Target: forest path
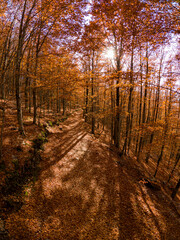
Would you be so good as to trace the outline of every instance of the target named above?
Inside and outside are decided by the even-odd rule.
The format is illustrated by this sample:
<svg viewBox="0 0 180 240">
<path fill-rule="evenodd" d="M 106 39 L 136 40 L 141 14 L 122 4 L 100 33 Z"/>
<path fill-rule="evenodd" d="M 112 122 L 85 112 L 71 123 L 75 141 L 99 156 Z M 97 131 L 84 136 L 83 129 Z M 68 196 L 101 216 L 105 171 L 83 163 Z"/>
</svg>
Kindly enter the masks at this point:
<svg viewBox="0 0 180 240">
<path fill-rule="evenodd" d="M 176 213 L 171 204 L 161 192 L 148 189 L 138 181 L 143 177 L 141 173 L 129 159 L 124 158 L 120 158 L 110 150 L 108 146 L 92 136 L 87 130 L 88 126 L 82 119 L 82 113 L 74 113 L 63 125 L 63 132 L 51 133 L 48 137 L 48 141 L 44 146 L 45 150 L 42 155 L 41 170 L 41 174 L 34 187 L 29 190 L 29 194 L 21 210 L 11 215 L 8 219 L 6 225 L 13 240 L 17 239 L 48 240 L 95 240 L 110 239 L 117 240 L 152 239 L 175 240 L 179 239 L 180 222 Z"/>
</svg>

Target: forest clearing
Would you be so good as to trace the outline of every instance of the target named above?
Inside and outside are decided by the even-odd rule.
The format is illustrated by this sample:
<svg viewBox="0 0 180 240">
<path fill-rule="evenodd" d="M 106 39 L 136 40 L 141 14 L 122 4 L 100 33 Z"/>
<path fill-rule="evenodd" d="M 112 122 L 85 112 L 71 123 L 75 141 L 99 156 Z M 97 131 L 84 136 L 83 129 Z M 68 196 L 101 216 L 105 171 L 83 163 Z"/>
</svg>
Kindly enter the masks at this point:
<svg viewBox="0 0 180 240">
<path fill-rule="evenodd" d="M 180 236 L 180 94 L 179 68 L 180 64 L 179 18 L 180 4 L 178 0 L 147 1 L 139 0 L 134 1 L 116 0 L 98 1 L 84 0 L 73 1 L 59 0 L 4 0 L 0 6 L 0 212 L 0 239 L 5 240 L 27 239 L 32 240 L 145 240 L 178 240 Z"/>
</svg>

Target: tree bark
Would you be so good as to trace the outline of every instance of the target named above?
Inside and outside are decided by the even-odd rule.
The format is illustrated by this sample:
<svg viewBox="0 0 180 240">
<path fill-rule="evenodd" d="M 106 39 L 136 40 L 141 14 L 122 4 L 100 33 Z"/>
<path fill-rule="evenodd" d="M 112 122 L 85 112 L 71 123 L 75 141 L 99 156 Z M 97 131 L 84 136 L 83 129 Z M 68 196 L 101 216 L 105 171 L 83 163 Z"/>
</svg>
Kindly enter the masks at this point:
<svg viewBox="0 0 180 240">
<path fill-rule="evenodd" d="M 0 107 L 0 108 L 2 111 L 2 121 L 1 132 L 0 147 L 0 163 L 2 163 L 2 154 L 3 140 L 3 135 L 5 120 L 5 108 L 4 107 Z"/>
<path fill-rule="evenodd" d="M 92 58 L 91 69 L 92 67 L 91 72 L 92 72 L 91 83 L 91 93 L 92 101 L 91 112 L 92 116 L 91 123 L 91 133 L 94 134 L 95 132 L 95 125 L 94 110 L 94 49 L 93 51 Z"/>
<path fill-rule="evenodd" d="M 174 199 L 180 187 L 180 177 L 179 180 L 171 195 L 172 199 Z"/>
<path fill-rule="evenodd" d="M 132 122 L 133 113 L 132 112 L 132 96 L 134 87 L 133 82 L 133 65 L 134 51 L 134 47 L 132 43 L 131 61 L 130 78 L 130 86 L 128 102 L 128 115 L 126 119 L 126 134 L 123 148 L 123 152 L 126 154 L 128 140 L 128 136 L 130 138 L 129 134 L 131 130 Z M 129 138 L 129 145 L 131 140 Z"/>
</svg>

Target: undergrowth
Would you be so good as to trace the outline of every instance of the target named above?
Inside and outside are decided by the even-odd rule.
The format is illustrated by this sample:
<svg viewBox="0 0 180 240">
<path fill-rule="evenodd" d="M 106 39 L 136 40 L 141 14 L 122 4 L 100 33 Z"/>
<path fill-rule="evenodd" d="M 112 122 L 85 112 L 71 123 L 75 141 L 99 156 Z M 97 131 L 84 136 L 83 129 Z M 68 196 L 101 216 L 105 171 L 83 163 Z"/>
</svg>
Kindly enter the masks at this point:
<svg viewBox="0 0 180 240">
<path fill-rule="evenodd" d="M 25 187 L 27 185 L 31 182 L 34 183 L 37 179 L 39 175 L 40 171 L 40 169 L 39 164 L 41 160 L 41 156 L 40 151 L 43 150 L 43 144 L 48 141 L 47 140 L 47 133 L 43 130 L 40 135 L 32 141 L 32 150 L 30 151 L 31 155 L 31 156 L 25 159 L 24 164 L 25 165 L 21 166 L 19 160 L 15 156 L 12 162 L 14 166 L 12 171 L 5 171 L 6 176 L 5 183 L 2 188 L 1 191 L 4 197 L 4 202 L 6 210 L 18 210 L 22 207 L 23 203 L 23 199 L 20 198 Z"/>
</svg>

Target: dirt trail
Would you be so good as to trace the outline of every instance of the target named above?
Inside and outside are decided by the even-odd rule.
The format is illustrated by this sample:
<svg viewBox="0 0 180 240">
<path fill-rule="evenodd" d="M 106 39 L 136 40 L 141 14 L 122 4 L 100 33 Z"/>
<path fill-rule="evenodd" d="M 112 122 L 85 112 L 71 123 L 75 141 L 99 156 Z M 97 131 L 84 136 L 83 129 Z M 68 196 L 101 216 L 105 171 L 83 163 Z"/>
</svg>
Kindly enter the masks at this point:
<svg viewBox="0 0 180 240">
<path fill-rule="evenodd" d="M 152 191 L 139 182 L 141 174 L 135 167 L 131 161 L 127 159 L 121 159 L 104 144 L 87 132 L 87 126 L 84 122 L 80 113 L 76 113 L 66 121 L 63 127 L 63 132 L 59 132 L 49 135 L 48 141 L 45 145 L 45 150 L 42 156 L 43 160 L 41 164 L 41 175 L 33 188 L 29 189 L 28 196 L 24 205 L 21 210 L 11 215 L 6 222 L 6 227 L 8 229 L 12 239 L 53 240 L 74 240 L 78 239 L 87 240 L 100 240 L 104 239 L 129 240 L 139 239 L 146 240 L 151 239 L 176 240 L 180 239 L 180 222 L 177 214 L 165 196 L 159 191 Z"/>
</svg>

